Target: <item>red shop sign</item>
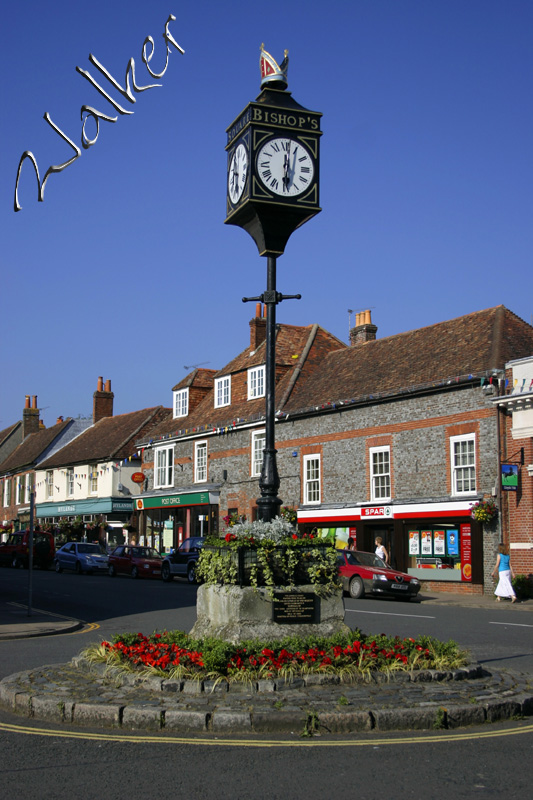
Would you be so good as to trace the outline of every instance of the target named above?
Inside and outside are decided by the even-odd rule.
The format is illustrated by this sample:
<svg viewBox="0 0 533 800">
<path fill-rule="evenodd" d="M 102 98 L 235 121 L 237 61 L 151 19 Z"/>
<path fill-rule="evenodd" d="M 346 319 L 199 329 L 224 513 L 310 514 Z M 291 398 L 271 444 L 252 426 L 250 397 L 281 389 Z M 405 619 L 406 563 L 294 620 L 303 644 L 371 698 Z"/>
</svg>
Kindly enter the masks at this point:
<svg viewBox="0 0 533 800">
<path fill-rule="evenodd" d="M 471 582 L 472 578 L 471 546 L 471 524 L 461 524 L 460 529 L 461 566 L 461 574 L 462 580 Z"/>
<path fill-rule="evenodd" d="M 131 479 L 133 482 L 138 483 L 143 483 L 146 479 L 146 475 L 141 472 L 137 472 L 132 474 Z"/>
</svg>

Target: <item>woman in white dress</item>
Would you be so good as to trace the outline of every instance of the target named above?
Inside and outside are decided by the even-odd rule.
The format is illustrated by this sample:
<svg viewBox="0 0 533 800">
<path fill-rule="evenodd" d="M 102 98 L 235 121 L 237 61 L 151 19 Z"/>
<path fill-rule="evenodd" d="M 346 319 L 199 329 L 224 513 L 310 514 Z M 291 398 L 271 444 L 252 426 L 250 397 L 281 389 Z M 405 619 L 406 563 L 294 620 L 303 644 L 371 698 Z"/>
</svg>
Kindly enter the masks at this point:
<svg viewBox="0 0 533 800">
<path fill-rule="evenodd" d="M 514 577 L 514 572 L 510 563 L 509 546 L 501 544 L 498 549 L 496 564 L 491 574 L 494 580 L 497 571 L 499 580 L 494 593 L 499 603 L 502 597 L 510 598 L 512 603 L 516 602 L 516 596 L 512 584 L 512 580 Z"/>
</svg>

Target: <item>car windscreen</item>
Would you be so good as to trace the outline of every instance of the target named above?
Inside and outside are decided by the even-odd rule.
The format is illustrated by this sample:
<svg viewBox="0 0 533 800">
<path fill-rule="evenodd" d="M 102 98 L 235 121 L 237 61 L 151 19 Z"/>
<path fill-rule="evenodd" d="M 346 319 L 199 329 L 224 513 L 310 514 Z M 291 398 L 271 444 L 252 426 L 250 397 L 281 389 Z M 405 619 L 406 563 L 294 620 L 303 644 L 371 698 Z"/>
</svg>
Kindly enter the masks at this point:
<svg viewBox="0 0 533 800">
<path fill-rule="evenodd" d="M 101 551 L 99 546 L 95 544 L 83 544 L 78 544 L 78 553 L 88 554 L 89 553 L 100 554 Z"/>
<path fill-rule="evenodd" d="M 363 552 L 350 552 L 346 551 L 346 559 L 348 564 L 369 567 L 386 568 L 385 563 L 378 557 L 375 554 Z"/>
<path fill-rule="evenodd" d="M 149 558 L 162 559 L 162 557 L 157 550 L 153 548 L 143 547 L 136 547 L 132 549 L 132 554 L 137 557 L 145 558 Z"/>
</svg>

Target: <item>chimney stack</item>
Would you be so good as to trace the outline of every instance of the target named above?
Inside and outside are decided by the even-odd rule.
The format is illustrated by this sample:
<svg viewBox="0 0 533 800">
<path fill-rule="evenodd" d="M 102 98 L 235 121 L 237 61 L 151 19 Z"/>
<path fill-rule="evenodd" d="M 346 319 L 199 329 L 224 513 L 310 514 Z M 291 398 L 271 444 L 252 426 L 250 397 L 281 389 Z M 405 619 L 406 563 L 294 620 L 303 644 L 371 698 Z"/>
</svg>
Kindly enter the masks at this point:
<svg viewBox="0 0 533 800">
<path fill-rule="evenodd" d="M 39 431 L 40 427 L 39 420 L 39 410 L 37 407 L 37 396 L 33 396 L 31 406 L 30 403 L 30 395 L 25 395 L 25 406 L 23 410 L 23 417 L 22 421 L 23 431 L 23 439 L 24 439 L 31 434 Z"/>
<path fill-rule="evenodd" d="M 97 423 L 100 419 L 113 416 L 113 405 L 114 395 L 111 390 L 111 381 L 107 379 L 104 387 L 103 378 L 100 376 L 97 383 L 97 389 L 93 395 L 93 423 Z"/>
<path fill-rule="evenodd" d="M 261 303 L 256 303 L 256 317 L 250 321 L 250 347 L 253 352 L 266 340 L 266 316 L 262 314 Z M 265 307 L 265 315 L 266 313 L 266 305 Z"/>
<path fill-rule="evenodd" d="M 371 310 L 366 310 L 356 314 L 356 326 L 350 330 L 350 346 L 357 346 L 376 339 L 377 327 L 371 321 Z"/>
</svg>

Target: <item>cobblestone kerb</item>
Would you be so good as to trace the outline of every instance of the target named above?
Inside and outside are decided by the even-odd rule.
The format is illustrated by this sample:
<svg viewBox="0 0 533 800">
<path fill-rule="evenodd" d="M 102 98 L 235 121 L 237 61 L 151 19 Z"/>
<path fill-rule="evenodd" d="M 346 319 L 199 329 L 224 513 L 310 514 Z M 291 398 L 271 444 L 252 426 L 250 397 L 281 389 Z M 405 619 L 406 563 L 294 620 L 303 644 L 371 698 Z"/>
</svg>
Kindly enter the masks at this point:
<svg viewBox="0 0 533 800">
<path fill-rule="evenodd" d="M 291 681 L 280 679 L 254 681 L 249 684 L 208 681 L 172 680 L 156 677 L 143 679 L 133 674 L 114 671 L 102 665 L 91 665 L 79 656 L 70 663 L 46 666 L 12 675 L 0 681 L 0 707 L 23 716 L 67 725 L 151 731 L 165 730 L 184 734 L 221 733 L 350 733 L 364 731 L 448 729 L 533 715 L 533 678 L 505 671 L 488 673 L 478 665 L 445 672 L 431 670 L 409 673 L 394 673 L 389 677 L 374 673 L 369 682 L 343 683 L 333 676 L 311 675 Z"/>
</svg>

